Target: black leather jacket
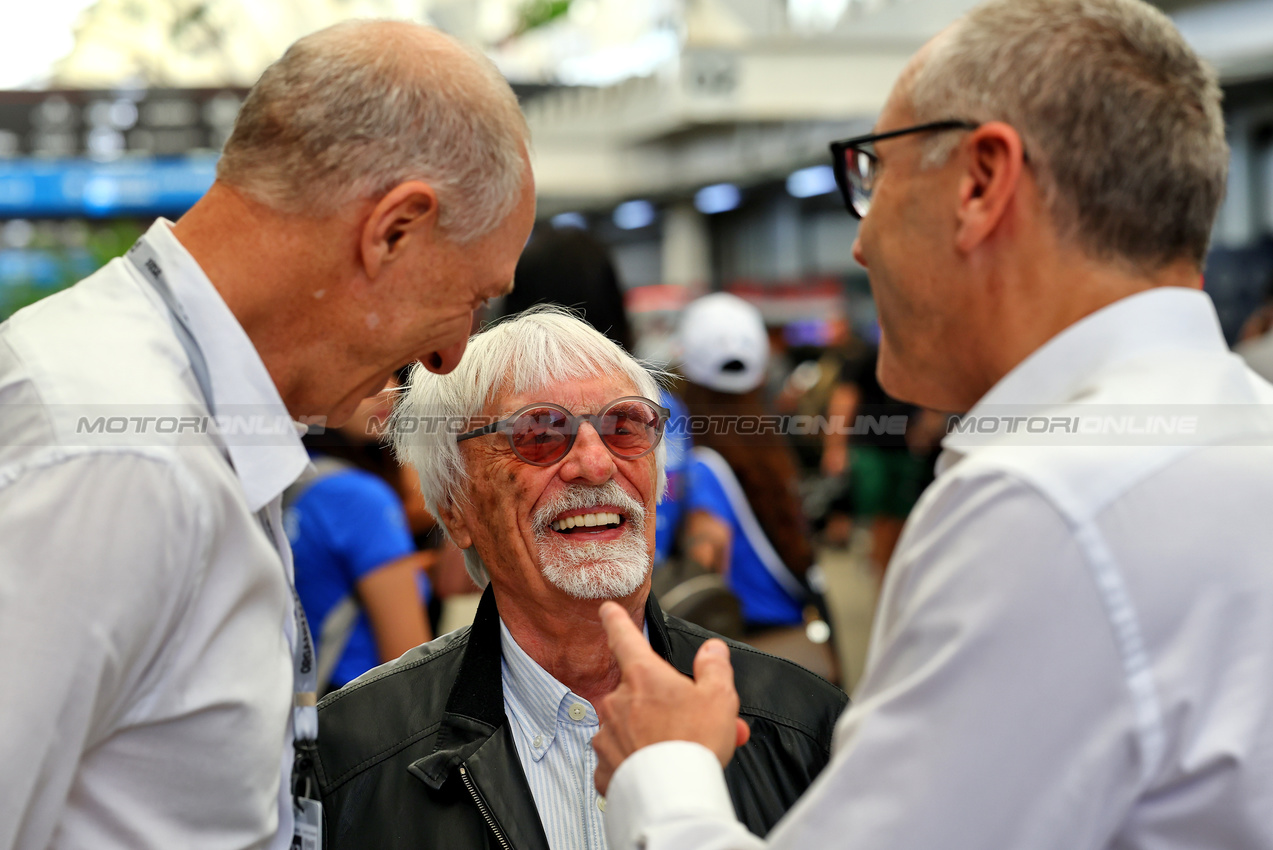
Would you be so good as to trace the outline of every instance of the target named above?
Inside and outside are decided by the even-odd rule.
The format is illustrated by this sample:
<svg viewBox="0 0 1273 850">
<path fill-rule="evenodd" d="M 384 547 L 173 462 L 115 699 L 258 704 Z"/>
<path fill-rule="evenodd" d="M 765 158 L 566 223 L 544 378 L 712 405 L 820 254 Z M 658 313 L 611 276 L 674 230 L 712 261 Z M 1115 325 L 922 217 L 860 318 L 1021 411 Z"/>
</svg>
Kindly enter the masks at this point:
<svg viewBox="0 0 1273 850">
<path fill-rule="evenodd" d="M 482 599 L 473 625 L 412 650 L 396 661 L 379 667 L 322 700 L 319 706 L 318 772 L 328 848 L 394 850 L 410 848 L 550 850 L 504 714 L 498 611 L 490 588 Z M 742 717 L 751 724 L 751 740 L 737 752 L 724 774 L 739 819 L 757 835 L 764 835 L 799 797 L 829 760 L 833 726 L 848 700 L 841 690 L 797 665 L 730 642 Z M 662 613 L 651 594 L 646 610 L 651 646 L 683 673 L 691 674 L 694 653 L 712 633 Z"/>
</svg>

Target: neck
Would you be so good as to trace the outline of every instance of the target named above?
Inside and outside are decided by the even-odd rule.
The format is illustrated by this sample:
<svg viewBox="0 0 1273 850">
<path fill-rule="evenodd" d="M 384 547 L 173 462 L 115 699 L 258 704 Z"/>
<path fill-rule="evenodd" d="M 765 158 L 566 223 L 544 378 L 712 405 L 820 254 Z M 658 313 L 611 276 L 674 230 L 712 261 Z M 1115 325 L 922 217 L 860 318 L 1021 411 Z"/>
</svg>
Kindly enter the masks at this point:
<svg viewBox="0 0 1273 850">
<path fill-rule="evenodd" d="M 288 409 L 295 415 L 303 412 L 309 364 L 322 361 L 328 309 L 322 295 L 336 293 L 349 253 L 341 242 L 336 218 L 312 219 L 284 215 L 247 197 L 236 189 L 217 181 L 203 198 L 174 224 L 173 234 L 204 271 L 255 347 Z"/>
<path fill-rule="evenodd" d="M 976 317 L 969 317 L 969 339 L 976 343 L 965 345 L 964 350 L 976 354 L 977 361 L 967 364 L 965 411 L 1027 357 L 1065 329 L 1117 301 L 1159 287 L 1201 288 L 1201 275 L 1195 264 L 1182 260 L 1147 274 L 1127 266 L 1094 260 L 1078 250 L 1036 245 L 1005 270 L 989 276 L 985 297 L 990 307 Z"/>
<path fill-rule="evenodd" d="M 598 613 L 602 600 L 555 599 L 551 607 L 526 605 L 514 594 L 503 593 L 497 585 L 495 593 L 501 619 L 522 650 L 557 680 L 594 705 L 618 686 L 621 674 L 610 650 Z M 645 605 L 649 592 L 649 579 L 637 592 L 626 598 L 613 600 L 625 607 L 639 629 L 645 626 Z"/>
</svg>

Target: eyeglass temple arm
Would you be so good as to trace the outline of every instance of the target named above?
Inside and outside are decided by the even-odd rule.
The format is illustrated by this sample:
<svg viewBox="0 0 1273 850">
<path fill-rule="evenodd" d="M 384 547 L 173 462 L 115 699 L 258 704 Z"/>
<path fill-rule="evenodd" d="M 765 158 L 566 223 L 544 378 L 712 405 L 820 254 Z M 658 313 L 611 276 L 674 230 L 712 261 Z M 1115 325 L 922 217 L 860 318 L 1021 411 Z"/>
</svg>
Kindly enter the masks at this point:
<svg viewBox="0 0 1273 850">
<path fill-rule="evenodd" d="M 457 442 L 482 436 L 487 434 L 496 432 L 506 423 L 511 420 L 507 420 L 498 421 L 459 435 L 455 438 Z"/>
</svg>

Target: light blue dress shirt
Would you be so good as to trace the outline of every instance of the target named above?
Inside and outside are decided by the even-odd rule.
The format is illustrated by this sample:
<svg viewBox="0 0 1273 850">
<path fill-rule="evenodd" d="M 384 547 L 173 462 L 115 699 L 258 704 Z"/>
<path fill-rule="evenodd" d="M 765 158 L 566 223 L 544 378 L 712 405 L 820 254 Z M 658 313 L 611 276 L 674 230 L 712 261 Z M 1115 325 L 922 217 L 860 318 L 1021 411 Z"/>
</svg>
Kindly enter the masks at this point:
<svg viewBox="0 0 1273 850">
<path fill-rule="evenodd" d="M 607 850 L 604 824 L 605 799 L 596 792 L 593 781 L 597 760 L 590 743 L 600 725 L 594 706 L 554 678 L 523 651 L 501 620 L 502 678 L 505 707 L 520 760 L 549 843 L 552 850 Z"/>
</svg>

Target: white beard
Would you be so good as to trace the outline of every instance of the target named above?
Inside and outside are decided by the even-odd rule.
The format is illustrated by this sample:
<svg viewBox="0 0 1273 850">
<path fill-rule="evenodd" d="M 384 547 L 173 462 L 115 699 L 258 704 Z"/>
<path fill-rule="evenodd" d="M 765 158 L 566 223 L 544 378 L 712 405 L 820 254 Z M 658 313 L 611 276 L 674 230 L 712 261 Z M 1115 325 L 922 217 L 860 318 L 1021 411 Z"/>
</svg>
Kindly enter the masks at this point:
<svg viewBox="0 0 1273 850">
<path fill-rule="evenodd" d="M 614 599 L 628 596 L 639 588 L 650 572 L 652 562 L 645 536 L 645 511 L 642 505 L 612 480 L 599 487 L 576 486 L 564 491 L 551 503 L 538 510 L 532 520 L 543 575 L 552 584 L 571 596 L 580 599 Z M 622 528 L 622 537 L 612 541 L 575 541 L 551 531 L 550 523 L 563 512 L 614 504 L 626 518 Z"/>
</svg>

